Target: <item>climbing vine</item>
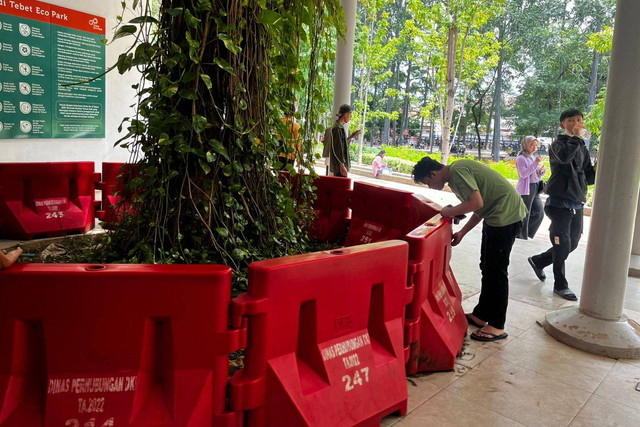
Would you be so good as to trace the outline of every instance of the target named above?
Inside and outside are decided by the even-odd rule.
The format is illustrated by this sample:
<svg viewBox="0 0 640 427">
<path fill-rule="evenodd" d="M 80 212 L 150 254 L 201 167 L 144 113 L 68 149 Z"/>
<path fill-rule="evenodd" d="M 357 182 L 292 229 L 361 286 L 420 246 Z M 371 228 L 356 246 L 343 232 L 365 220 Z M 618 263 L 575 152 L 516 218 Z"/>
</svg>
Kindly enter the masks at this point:
<svg viewBox="0 0 640 427">
<path fill-rule="evenodd" d="M 121 128 L 126 135 L 116 143 L 129 149 L 140 174 L 127 182 L 127 191 L 134 196 L 134 215 L 127 215 L 108 238 L 103 250 L 108 258 L 130 262 L 161 263 L 225 263 L 239 273 L 251 261 L 307 251 L 310 244 L 306 231 L 311 218 L 311 181 L 298 172 L 312 168 L 312 145 L 323 111 L 316 106 L 327 104 L 323 97 L 328 83 L 327 74 L 332 61 L 336 36 L 344 32 L 344 17 L 338 0 L 159 0 L 157 9 L 148 1 L 123 2 L 123 16 L 134 14 L 134 19 L 122 19 L 114 38 L 130 37 L 134 42 L 129 50 L 121 54 L 115 67 L 121 73 L 137 69 L 142 76 L 137 88 L 138 100 L 135 116 L 124 118 Z M 304 145 L 299 167 L 286 166 L 293 180 L 279 179 L 277 155 L 287 149 L 280 140 L 290 138 L 290 132 L 280 119 L 299 102 L 300 107 L 296 115 Z"/>
</svg>

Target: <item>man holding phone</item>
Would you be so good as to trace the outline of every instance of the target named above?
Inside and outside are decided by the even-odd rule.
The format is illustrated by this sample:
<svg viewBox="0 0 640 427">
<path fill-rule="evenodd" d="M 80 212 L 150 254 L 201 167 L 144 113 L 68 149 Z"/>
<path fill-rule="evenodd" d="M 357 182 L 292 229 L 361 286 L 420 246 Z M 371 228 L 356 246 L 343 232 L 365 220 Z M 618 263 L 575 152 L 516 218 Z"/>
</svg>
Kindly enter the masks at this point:
<svg viewBox="0 0 640 427">
<path fill-rule="evenodd" d="M 339 107 L 338 118 L 331 129 L 331 138 L 330 165 L 330 169 L 334 176 L 347 177 L 350 168 L 349 147 L 349 141 L 360 134 L 360 130 L 354 131 L 351 135 L 347 136 L 345 126 L 350 121 L 353 110 L 349 104 L 344 104 Z"/>
</svg>

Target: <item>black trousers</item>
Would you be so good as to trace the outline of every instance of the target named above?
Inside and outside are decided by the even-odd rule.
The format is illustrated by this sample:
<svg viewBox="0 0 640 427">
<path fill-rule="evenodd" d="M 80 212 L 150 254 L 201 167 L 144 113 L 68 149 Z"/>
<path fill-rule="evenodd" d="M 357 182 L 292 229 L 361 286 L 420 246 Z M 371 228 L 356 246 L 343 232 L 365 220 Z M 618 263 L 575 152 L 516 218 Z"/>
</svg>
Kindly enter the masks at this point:
<svg viewBox="0 0 640 427">
<path fill-rule="evenodd" d="M 523 221 L 523 225 L 518 237 L 522 239 L 533 238 L 540 226 L 544 217 L 543 204 L 539 195 L 538 189 L 539 187 L 538 183 L 531 183 L 529 187 L 529 195 L 521 195 L 522 199 L 529 212 Z"/>
<path fill-rule="evenodd" d="M 489 325 L 499 329 L 504 329 L 508 300 L 508 269 L 510 254 L 516 237 L 521 229 L 522 224 L 520 221 L 504 227 L 493 227 L 484 223 L 482 233 L 480 267 L 482 275 L 481 291 L 479 301 L 473 311 L 474 315 L 482 320 L 487 321 Z"/>
<path fill-rule="evenodd" d="M 554 281 L 554 288 L 558 290 L 564 289 L 568 287 L 568 283 L 565 277 L 565 261 L 570 253 L 577 248 L 583 229 L 583 209 L 572 209 L 560 208 L 553 206 L 545 206 L 545 212 L 551 220 L 550 231 L 551 248 L 540 254 L 532 257 L 532 260 L 538 268 L 543 268 L 549 265 L 553 264 Z"/>
</svg>

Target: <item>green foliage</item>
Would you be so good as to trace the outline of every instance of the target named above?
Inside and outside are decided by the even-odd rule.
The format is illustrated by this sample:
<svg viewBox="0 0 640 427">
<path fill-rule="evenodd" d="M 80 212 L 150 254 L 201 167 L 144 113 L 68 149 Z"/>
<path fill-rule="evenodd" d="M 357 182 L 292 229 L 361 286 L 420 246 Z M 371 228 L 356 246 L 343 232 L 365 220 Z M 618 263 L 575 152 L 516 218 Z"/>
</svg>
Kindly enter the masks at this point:
<svg viewBox="0 0 640 427">
<path fill-rule="evenodd" d="M 312 165 L 312 139 L 319 119 L 314 104 L 324 96 L 324 79 L 331 60 L 329 38 L 344 31 L 344 15 L 337 0 L 310 0 L 243 2 L 161 0 L 155 31 L 149 31 L 149 2 L 140 2 L 135 21 L 137 43 L 131 51 L 120 56 L 116 67 L 121 73 L 135 67 L 142 72 L 142 80 L 138 86 L 139 103 L 136 115 L 123 121 L 126 134 L 118 143 L 130 149 L 142 175 L 129 183 L 129 190 L 135 193 L 135 215 L 126 217 L 115 232 L 107 237 L 104 253 L 108 260 L 153 263 L 223 263 L 239 274 L 251 261 L 307 251 L 309 244 L 305 233 L 312 214 L 309 205 L 311 182 L 299 175 L 296 187 L 278 180 L 276 156 L 284 149 L 275 134 L 287 135 L 288 131 L 280 118 L 300 100 L 304 108 L 297 116 L 302 122 L 303 156 L 299 159 L 301 169 Z M 131 22 L 118 30 L 123 35 L 131 33 Z M 289 167 L 290 174 L 296 175 L 298 170 Z"/>
</svg>

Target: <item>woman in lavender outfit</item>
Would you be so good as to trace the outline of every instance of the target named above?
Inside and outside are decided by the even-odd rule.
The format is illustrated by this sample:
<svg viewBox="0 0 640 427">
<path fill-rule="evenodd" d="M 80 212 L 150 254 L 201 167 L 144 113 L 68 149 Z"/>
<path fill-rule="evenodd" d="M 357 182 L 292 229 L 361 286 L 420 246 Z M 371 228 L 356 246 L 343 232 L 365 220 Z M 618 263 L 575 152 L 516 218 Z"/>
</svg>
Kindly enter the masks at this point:
<svg viewBox="0 0 640 427">
<path fill-rule="evenodd" d="M 546 171 L 540 155 L 534 157 L 534 154 L 538 148 L 539 142 L 534 136 L 527 136 L 522 139 L 521 145 L 522 149 L 516 159 L 516 166 L 519 178 L 516 189 L 521 195 L 529 213 L 523 220 L 523 226 L 518 238 L 525 239 L 534 237 L 544 217 L 543 205 L 540 196 L 540 182 Z"/>
</svg>

